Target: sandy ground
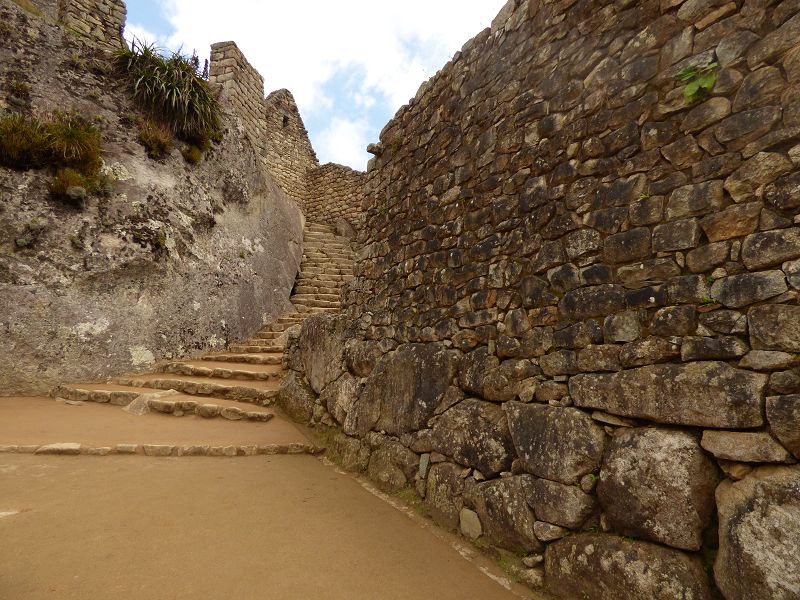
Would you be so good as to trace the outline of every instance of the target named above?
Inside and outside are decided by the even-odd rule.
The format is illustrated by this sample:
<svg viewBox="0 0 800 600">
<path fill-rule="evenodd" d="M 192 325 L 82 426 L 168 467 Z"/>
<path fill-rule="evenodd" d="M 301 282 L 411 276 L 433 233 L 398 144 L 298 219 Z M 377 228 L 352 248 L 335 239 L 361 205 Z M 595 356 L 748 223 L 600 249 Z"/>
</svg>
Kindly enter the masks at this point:
<svg viewBox="0 0 800 600">
<path fill-rule="evenodd" d="M 207 401 L 227 405 L 236 405 L 246 410 L 266 410 L 277 414 L 270 422 L 233 422 L 222 418 L 206 419 L 194 416 L 175 417 L 171 415 L 155 414 L 136 416 L 123 411 L 121 407 L 104 404 L 86 403 L 79 406 L 62 403 L 46 398 L 7 398 L 0 398 L 0 444 L 18 445 L 75 442 L 91 446 L 109 446 L 119 444 L 220 445 L 234 445 L 304 443 L 309 441 L 292 423 L 280 417 L 275 409 L 265 409 L 235 402 L 212 399 Z"/>
<path fill-rule="evenodd" d="M 369 492 L 362 483 L 309 456 L 245 457 L 234 460 L 208 458 L 76 457 L 3 454 L 0 463 L 0 600 L 69 599 L 91 600 L 246 599 L 401 600 L 495 600 L 534 596 L 517 586 L 507 591 L 478 568 L 498 570 L 481 556 L 469 562 L 452 547 L 459 539 L 400 511 Z"/>
</svg>

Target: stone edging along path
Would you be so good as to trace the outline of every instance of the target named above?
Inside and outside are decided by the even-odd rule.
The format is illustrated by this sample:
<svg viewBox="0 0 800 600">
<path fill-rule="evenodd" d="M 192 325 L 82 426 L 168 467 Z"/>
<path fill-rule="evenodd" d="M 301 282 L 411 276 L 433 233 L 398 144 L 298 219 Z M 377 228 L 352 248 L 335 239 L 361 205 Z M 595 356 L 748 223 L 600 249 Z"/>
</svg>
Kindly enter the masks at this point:
<svg viewBox="0 0 800 600">
<path fill-rule="evenodd" d="M 152 457 L 188 457 L 192 456 L 231 457 L 270 455 L 304 454 L 317 455 L 323 452 L 323 448 L 312 444 L 296 443 L 260 445 L 228 445 L 224 446 L 194 445 L 130 444 L 120 444 L 98 447 L 69 442 L 40 445 L 0 445 L 0 454 L 7 453 L 74 456 L 81 455 L 105 456 L 110 455 L 140 455 Z"/>
</svg>

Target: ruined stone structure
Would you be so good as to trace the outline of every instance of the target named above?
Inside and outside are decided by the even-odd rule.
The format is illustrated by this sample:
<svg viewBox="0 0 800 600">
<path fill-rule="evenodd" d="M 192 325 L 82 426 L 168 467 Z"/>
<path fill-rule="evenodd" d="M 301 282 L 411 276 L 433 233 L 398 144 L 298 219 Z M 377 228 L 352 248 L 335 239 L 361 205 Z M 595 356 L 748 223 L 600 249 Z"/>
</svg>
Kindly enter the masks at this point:
<svg viewBox="0 0 800 600">
<path fill-rule="evenodd" d="M 87 43 L 102 48 L 119 48 L 122 43 L 122 33 L 125 25 L 126 15 L 126 6 L 122 0 L 58 0 L 58 21 L 74 33 L 83 37 Z"/>
<path fill-rule="evenodd" d="M 727 600 L 800 598 L 797 558 L 800 548 L 800 225 L 800 4 L 790 0 L 645 0 L 641 2 L 510 0 L 489 28 L 467 44 L 383 130 L 364 182 L 366 215 L 345 314 L 313 316 L 291 332 L 286 361 L 291 370 L 277 400 L 292 414 L 306 415 L 310 422 L 338 427 L 330 451 L 348 470 L 363 471 L 388 493 L 412 486 L 435 522 L 526 557 L 521 577 L 566 598 L 708 599 L 718 590 Z"/>
<path fill-rule="evenodd" d="M 333 224 L 342 218 L 356 229 L 363 220 L 361 202 L 363 195 L 363 174 L 340 165 L 330 164 L 320 166 L 292 94 L 287 90 L 278 90 L 264 97 L 264 78 L 251 66 L 234 42 L 224 42 L 212 45 L 210 65 L 210 82 L 221 87 L 223 100 L 241 117 L 245 135 L 261 157 L 265 168 L 284 191 L 298 202 L 308 221 Z"/>
</svg>

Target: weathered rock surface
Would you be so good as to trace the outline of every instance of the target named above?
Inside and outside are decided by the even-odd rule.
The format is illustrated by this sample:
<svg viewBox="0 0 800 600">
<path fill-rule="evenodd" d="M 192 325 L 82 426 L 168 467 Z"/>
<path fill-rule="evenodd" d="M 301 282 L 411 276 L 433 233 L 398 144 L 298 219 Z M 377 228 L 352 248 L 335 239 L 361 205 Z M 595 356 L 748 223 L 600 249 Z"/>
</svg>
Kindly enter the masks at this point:
<svg viewBox="0 0 800 600">
<path fill-rule="evenodd" d="M 419 456 L 395 441 L 389 441 L 373 452 L 370 457 L 367 470 L 367 474 L 380 490 L 390 494 L 401 490 L 412 481 L 419 464 Z"/>
<path fill-rule="evenodd" d="M 716 498 L 719 515 L 719 550 L 714 565 L 714 574 L 717 585 L 727 600 L 788 600 L 800 597 L 800 571 L 797 567 L 800 546 L 800 466 L 785 467 L 763 467 L 754 470 L 739 482 L 723 481 L 716 490 Z"/>
<path fill-rule="evenodd" d="M 514 402 L 504 404 L 508 419 L 509 427 L 514 445 L 526 471 L 540 477 L 567 484 L 574 484 L 584 475 L 593 471 L 599 466 L 605 442 L 605 432 L 588 415 L 574 408 L 564 408 Z"/>
<path fill-rule="evenodd" d="M 453 353 L 436 344 L 408 344 L 400 346 L 395 352 L 383 357 L 367 380 L 359 398 L 347 420 L 353 432 L 362 435 L 373 429 L 395 435 L 412 432 L 425 427 L 448 388 L 457 368 L 457 360 Z"/>
<path fill-rule="evenodd" d="M 313 415 L 317 397 L 314 391 L 304 379 L 302 375 L 294 371 L 290 371 L 281 384 L 277 397 L 277 404 L 289 417 L 298 422 L 303 423 L 309 423 Z"/>
<path fill-rule="evenodd" d="M 471 490 L 469 497 L 480 520 L 485 537 L 492 543 L 509 551 L 526 553 L 541 550 L 542 545 L 535 536 L 534 530 L 535 516 L 526 501 L 523 486 L 525 481 L 531 477 L 523 475 L 503 478 L 478 484 Z"/>
<path fill-rule="evenodd" d="M 545 555 L 545 580 L 549 590 L 560 597 L 569 599 L 588 598 L 595 600 L 674 600 L 678 598 L 686 600 L 711 600 L 711 593 L 707 578 L 699 561 L 682 552 L 651 543 L 624 539 L 616 536 L 599 534 L 578 534 L 563 539 L 548 546 Z"/>
<path fill-rule="evenodd" d="M 338 433 L 332 437 L 327 449 L 327 456 L 347 471 L 352 472 L 362 472 L 366 470 L 369 464 L 370 452 L 369 446 L 364 442 L 356 438 L 350 437 L 342 433 Z"/>
<path fill-rule="evenodd" d="M 718 458 L 726 460 L 745 462 L 786 463 L 795 462 L 790 453 L 767 432 L 744 432 L 712 431 L 708 430 L 703 433 L 701 445 L 706 450 Z"/>
<path fill-rule="evenodd" d="M 716 483 L 716 468 L 703 452 L 695 437 L 691 433 L 653 428 L 632 428 L 618 431 L 609 444 L 600 474 L 597 492 L 599 501 L 614 530 L 622 534 L 650 540 L 686 550 L 699 550 L 701 543 L 702 530 L 709 523 L 713 508 L 713 496 Z"/>
<path fill-rule="evenodd" d="M 316 393 L 320 393 L 328 385 L 340 377 L 344 371 L 344 355 L 345 333 L 348 321 L 344 315 L 332 315 L 323 313 L 311 316 L 302 323 L 299 346 L 300 356 L 307 379 L 311 387 Z"/>
<path fill-rule="evenodd" d="M 764 389 L 767 381 L 766 375 L 740 370 L 720 362 L 695 362 L 681 365 L 669 364 L 647 366 L 611 374 L 583 374 L 572 377 L 569 382 L 570 394 L 576 406 L 598 409 L 621 416 L 649 419 L 656 422 L 722 428 L 758 427 L 763 423 L 762 410 Z"/>
<path fill-rule="evenodd" d="M 766 403 L 766 413 L 770 428 L 772 432 L 786 449 L 790 451 L 795 457 L 800 459 L 800 394 L 793 395 L 773 396 L 768 397 Z"/>
<path fill-rule="evenodd" d="M 748 320 L 751 342 L 753 349 L 776 350 L 796 353 L 800 351 L 800 306 L 786 305 L 761 305 L 748 310 Z"/>
<path fill-rule="evenodd" d="M 358 380 L 347 372 L 345 372 L 336 380 L 325 387 L 319 397 L 321 404 L 325 406 L 336 422 L 343 426 L 345 433 L 352 434 L 353 430 L 348 419 L 348 415 L 351 411 L 353 405 L 357 400 L 360 389 Z"/>
<path fill-rule="evenodd" d="M 497 476 L 500 472 L 509 470 L 512 462 L 513 448 L 504 411 L 498 405 L 474 399 L 466 399 L 433 419 L 430 440 L 432 449 L 452 458 L 460 464 L 475 468 L 487 477 Z"/>
<path fill-rule="evenodd" d="M 597 504 L 594 496 L 586 493 L 574 485 L 567 485 L 545 479 L 538 478 L 526 481 L 525 488 L 528 503 L 534 511 L 538 520 L 573 529 L 580 527 L 594 510 Z"/>
<path fill-rule="evenodd" d="M 436 523 L 448 529 L 454 530 L 458 526 L 463 505 L 462 495 L 464 486 L 464 481 L 461 475 L 463 468 L 451 463 L 440 463 L 432 466 L 428 474 L 424 506 L 426 511 Z"/>
</svg>

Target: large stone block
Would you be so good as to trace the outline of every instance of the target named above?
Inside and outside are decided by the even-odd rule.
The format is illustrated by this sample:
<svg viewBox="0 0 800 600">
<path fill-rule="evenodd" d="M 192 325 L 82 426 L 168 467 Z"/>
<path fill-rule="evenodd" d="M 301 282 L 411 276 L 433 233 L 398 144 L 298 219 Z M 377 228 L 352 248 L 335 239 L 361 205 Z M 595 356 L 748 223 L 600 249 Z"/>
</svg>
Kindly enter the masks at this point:
<svg viewBox="0 0 800 600">
<path fill-rule="evenodd" d="M 319 393 L 330 383 L 336 380 L 345 370 L 343 351 L 345 343 L 345 333 L 348 322 L 345 315 L 316 314 L 303 321 L 299 343 L 300 356 L 305 372 L 306 378 L 315 392 Z"/>
<path fill-rule="evenodd" d="M 324 389 L 320 395 L 320 402 L 326 407 L 328 411 L 340 425 L 349 425 L 347 421 L 347 417 L 358 397 L 359 391 L 359 385 L 358 380 L 347 372 L 345 372 L 338 379 L 331 383 Z M 352 434 L 353 432 L 351 427 L 345 426 L 345 433 Z"/>
<path fill-rule="evenodd" d="M 800 394 L 768 397 L 766 403 L 766 412 L 771 431 L 784 447 L 790 451 L 796 458 L 800 459 Z"/>
<path fill-rule="evenodd" d="M 780 264 L 785 261 L 800 257 L 800 227 L 754 233 L 745 238 L 741 252 L 742 260 L 748 269 L 755 270 Z"/>
<path fill-rule="evenodd" d="M 277 404 L 289 417 L 298 422 L 303 423 L 309 423 L 312 418 L 317 397 L 313 390 L 300 374 L 291 370 L 282 382 L 277 395 Z"/>
<path fill-rule="evenodd" d="M 599 501 L 614 530 L 622 534 L 658 542 L 686 550 L 699 550 L 701 543 L 702 530 L 708 525 L 713 509 L 713 498 L 717 472 L 713 463 L 705 454 L 692 433 L 652 428 L 619 429 L 610 443 L 604 459 L 597 490 Z"/>
<path fill-rule="evenodd" d="M 754 273 L 745 273 L 722 278 L 715 281 L 711 288 L 711 296 L 725 306 L 731 308 L 739 308 L 777 296 L 788 290 L 785 274 L 780 270 L 773 270 Z"/>
<path fill-rule="evenodd" d="M 370 457 L 367 470 L 367 474 L 379 489 L 387 493 L 394 493 L 400 491 L 413 480 L 419 466 L 419 456 L 396 441 L 389 441 L 373 452 Z"/>
<path fill-rule="evenodd" d="M 572 377 L 569 383 L 570 394 L 576 406 L 597 409 L 617 415 L 651 420 L 655 422 L 719 428 L 738 428 L 757 427 L 763 424 L 762 409 L 767 376 L 763 374 L 737 369 L 725 363 L 709 361 L 683 364 L 660 364 L 627 370 L 612 374 L 583 374 Z"/>
<path fill-rule="evenodd" d="M 412 432 L 425 427 L 448 388 L 457 368 L 457 358 L 455 353 L 438 344 L 404 344 L 394 352 L 383 357 L 367 379 L 359 398 L 353 405 L 347 419 L 348 427 L 354 434 L 363 435 L 372 429 L 395 435 Z"/>
<path fill-rule="evenodd" d="M 470 493 L 470 498 L 478 515 L 485 536 L 489 542 L 513 552 L 527 553 L 542 550 L 542 545 L 535 536 L 534 529 L 535 517 L 533 512 L 527 504 L 523 487 L 525 481 L 531 479 L 529 475 L 502 478 L 478 484 Z"/>
<path fill-rule="evenodd" d="M 719 515 L 719 549 L 714 565 L 715 581 L 727 600 L 796 600 L 800 595 L 800 571 L 798 564 L 800 549 L 800 466 L 785 467 L 766 467 L 755 469 L 739 482 L 723 481 L 716 490 L 716 498 Z"/>
<path fill-rule="evenodd" d="M 548 546 L 545 555 L 545 579 L 548 589 L 559 597 L 568 599 L 615 600 L 711 600 L 711 593 L 707 577 L 699 560 L 680 551 L 650 543 L 601 534 L 578 534 L 560 540 Z"/>
<path fill-rule="evenodd" d="M 463 468 L 451 463 L 440 463 L 432 466 L 428 474 L 424 506 L 427 512 L 438 525 L 453 530 L 458 526 L 463 503 L 462 495 L 464 487 L 464 480 L 461 475 Z"/>
<path fill-rule="evenodd" d="M 526 482 L 525 488 L 528 503 L 533 509 L 538 520 L 573 529 L 580 527 L 593 512 L 597 504 L 593 495 L 586 493 L 574 485 L 567 485 L 545 479 L 538 478 Z"/>
<path fill-rule="evenodd" d="M 796 353 L 800 352 L 800 306 L 771 304 L 754 307 L 748 311 L 748 317 L 751 345 L 754 349 L 769 350 L 776 350 Z"/>
<path fill-rule="evenodd" d="M 477 469 L 487 477 L 497 476 L 500 472 L 509 470 L 513 459 L 513 448 L 504 411 L 499 405 L 474 399 L 466 399 L 433 419 L 430 435 L 430 442 L 432 449 L 452 458 L 459 463 Z"/>
<path fill-rule="evenodd" d="M 599 466 L 605 442 L 605 432 L 588 415 L 576 409 L 510 402 L 504 405 L 514 445 L 526 471 L 540 477 L 566 484 L 574 484 L 583 476 L 593 471 Z"/>
</svg>

